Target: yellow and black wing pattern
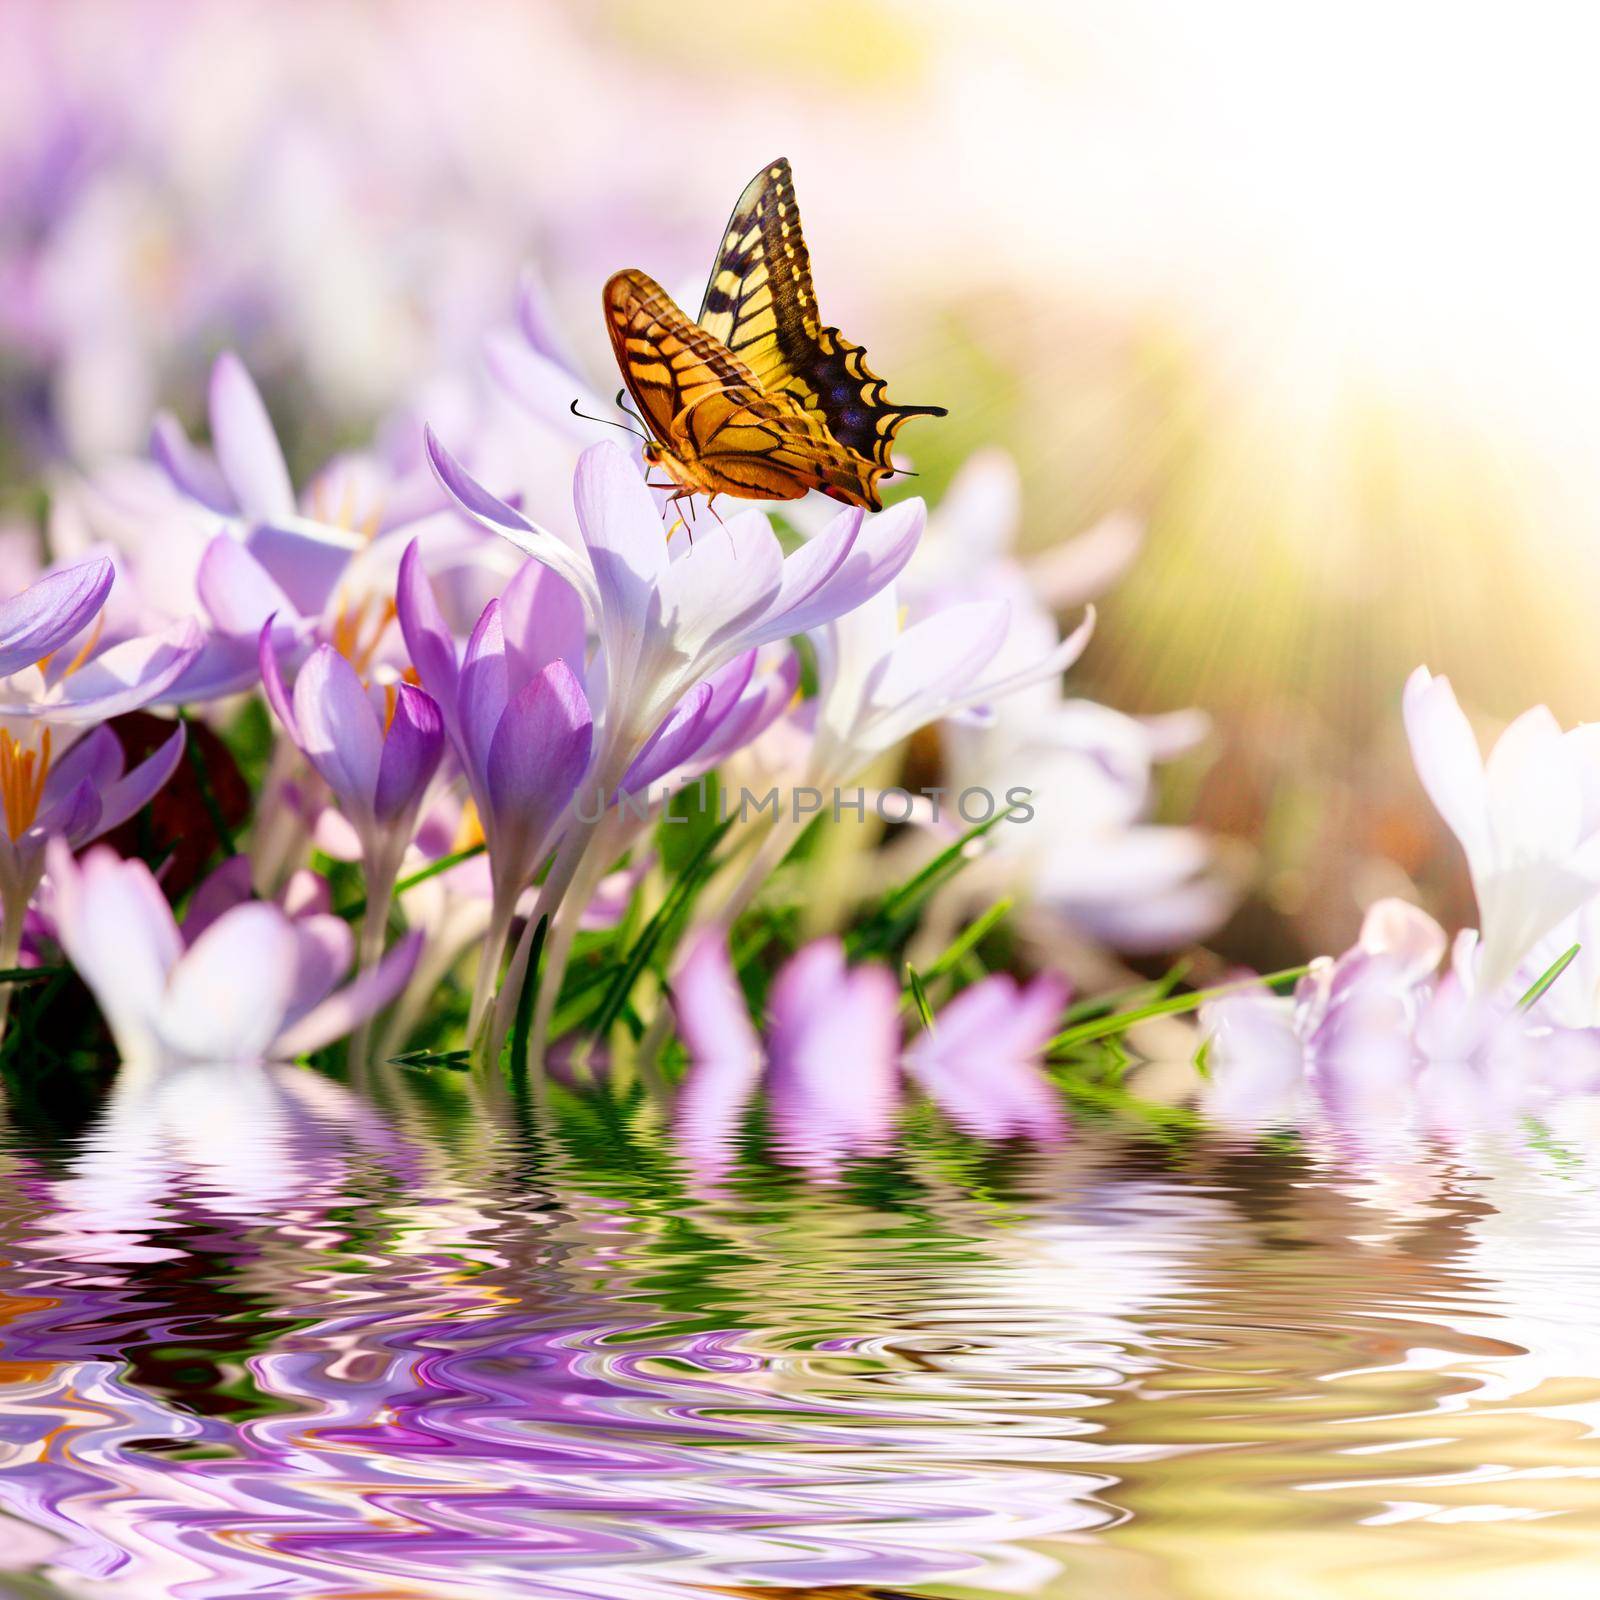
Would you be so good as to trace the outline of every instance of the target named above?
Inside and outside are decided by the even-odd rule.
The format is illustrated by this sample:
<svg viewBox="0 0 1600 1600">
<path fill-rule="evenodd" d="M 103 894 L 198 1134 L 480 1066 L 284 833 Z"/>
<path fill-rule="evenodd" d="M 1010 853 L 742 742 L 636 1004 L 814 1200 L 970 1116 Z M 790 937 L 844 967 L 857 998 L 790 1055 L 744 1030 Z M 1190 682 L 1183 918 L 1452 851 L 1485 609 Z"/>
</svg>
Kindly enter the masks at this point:
<svg viewBox="0 0 1600 1600">
<path fill-rule="evenodd" d="M 678 465 L 680 480 L 696 492 L 775 500 L 797 499 L 813 488 L 853 504 L 865 504 L 873 493 L 867 464 L 839 445 L 785 392 L 768 393 L 746 364 L 705 329 L 693 323 L 649 275 L 631 269 L 614 275 L 605 286 L 604 301 L 608 330 L 623 379 L 663 453 Z"/>
<path fill-rule="evenodd" d="M 884 383 L 865 363 L 864 349 L 821 321 L 788 161 L 781 158 L 767 165 L 746 187 L 730 218 L 701 309 L 698 323 L 744 365 L 764 392 L 787 394 L 839 444 L 868 463 L 866 504 L 877 507 L 877 480 L 892 471 L 891 454 L 897 429 L 911 416 L 945 416 L 944 407 L 891 404 Z"/>
</svg>

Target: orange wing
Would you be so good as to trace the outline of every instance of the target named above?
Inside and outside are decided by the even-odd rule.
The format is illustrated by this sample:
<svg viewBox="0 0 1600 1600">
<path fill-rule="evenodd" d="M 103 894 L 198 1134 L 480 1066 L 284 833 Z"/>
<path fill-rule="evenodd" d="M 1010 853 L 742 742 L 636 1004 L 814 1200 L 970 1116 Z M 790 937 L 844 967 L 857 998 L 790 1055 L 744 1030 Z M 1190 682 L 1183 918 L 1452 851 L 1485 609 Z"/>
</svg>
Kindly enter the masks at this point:
<svg viewBox="0 0 1600 1600">
<path fill-rule="evenodd" d="M 842 447 L 786 393 L 767 394 L 750 370 L 715 337 L 688 319 L 665 292 L 644 273 L 631 269 L 614 275 L 605 286 L 604 299 L 608 329 L 622 376 L 673 475 L 683 486 L 709 495 L 723 493 L 742 498 L 783 500 L 799 498 L 813 488 L 855 506 L 875 503 L 869 464 Z"/>
</svg>

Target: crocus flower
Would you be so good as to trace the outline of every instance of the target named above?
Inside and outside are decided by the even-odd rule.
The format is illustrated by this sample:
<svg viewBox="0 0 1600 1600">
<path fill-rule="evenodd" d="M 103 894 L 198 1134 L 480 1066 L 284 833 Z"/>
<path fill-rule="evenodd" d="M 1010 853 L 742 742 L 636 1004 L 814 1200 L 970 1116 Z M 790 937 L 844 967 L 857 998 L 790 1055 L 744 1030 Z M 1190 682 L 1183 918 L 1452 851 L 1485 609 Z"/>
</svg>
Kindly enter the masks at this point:
<svg viewBox="0 0 1600 1600">
<path fill-rule="evenodd" d="M 858 511 L 845 511 L 818 537 L 786 558 L 764 515 L 753 512 L 733 517 L 693 539 L 669 543 L 658 506 L 623 450 L 609 441 L 594 445 L 581 457 L 573 491 L 584 547 L 577 550 L 484 489 L 430 434 L 428 448 L 441 482 L 465 512 L 568 580 L 600 642 L 588 696 L 596 714 L 595 747 L 587 784 L 602 797 L 614 795 L 663 723 L 697 686 L 750 650 L 827 623 L 878 593 L 910 559 L 925 517 L 921 502 L 909 501 L 869 519 Z M 591 881 L 610 863 L 585 859 L 594 824 L 569 827 L 545 885 L 540 909 L 553 912 L 580 871 Z M 533 1036 L 536 1051 L 544 1036 L 576 924 L 570 911 L 553 922 Z M 572 898 L 581 908 L 589 882 Z"/>
<path fill-rule="evenodd" d="M 266 698 L 288 735 L 327 784 L 360 840 L 369 896 L 362 943 L 362 965 L 371 964 L 381 950 L 389 904 L 402 857 L 415 831 L 417 818 L 444 750 L 444 726 L 438 705 L 424 690 L 403 682 L 384 691 L 386 717 L 352 665 L 330 645 L 318 645 L 299 672 L 291 696 L 278 665 L 270 618 L 260 634 L 259 657 Z"/>
<path fill-rule="evenodd" d="M 826 1171 L 844 1157 L 873 1151 L 886 1143 L 901 1103 L 901 1071 L 958 1126 L 982 1138 L 1055 1137 L 1065 1127 L 1057 1092 L 1037 1068 L 1038 1057 L 1057 1029 L 1066 991 L 1058 980 L 1044 975 L 1023 986 L 1002 975 L 983 980 L 947 1003 L 932 1028 L 902 1049 L 901 988 L 888 968 L 871 963 L 851 968 L 838 939 L 818 939 L 791 958 L 773 981 L 763 1042 L 752 1023 L 719 928 L 697 933 L 674 986 L 674 1004 L 691 1065 L 680 1094 L 676 1120 L 686 1152 L 703 1168 L 715 1166 L 759 1084 L 765 1083 L 774 1131 L 784 1152 L 802 1164 Z"/>
<path fill-rule="evenodd" d="M 1486 994 L 1495 992 L 1515 974 L 1535 945 L 1600 891 L 1600 724 L 1563 732 L 1548 709 L 1536 706 L 1509 724 L 1485 761 L 1448 680 L 1421 667 L 1409 678 L 1403 699 L 1405 724 L 1418 774 L 1432 802 L 1458 839 L 1466 855 L 1481 919 L 1482 944 L 1477 976 Z"/>
<path fill-rule="evenodd" d="M 417 954 L 419 935 L 409 935 L 373 969 L 335 993 L 335 986 L 350 966 L 353 938 L 342 918 L 316 914 L 296 919 L 268 901 L 238 905 L 219 916 L 189 943 L 148 868 L 99 846 L 76 862 L 64 841 L 54 839 L 48 847 L 48 868 L 54 891 L 53 910 L 61 946 L 95 996 L 127 1067 L 150 1072 L 164 1064 L 289 1059 L 334 1042 L 391 1000 L 404 985 Z"/>
<path fill-rule="evenodd" d="M 592 720 L 583 688 L 585 625 L 577 596 L 565 581 L 535 561 L 527 561 L 501 597 L 484 608 L 459 664 L 455 646 L 413 543 L 402 560 L 397 601 L 401 628 L 420 679 L 439 706 L 444 729 L 467 781 L 487 847 L 492 879 L 492 909 L 472 1014 L 473 1034 L 489 998 L 518 900 L 549 851 L 553 835 L 590 763 Z"/>
</svg>

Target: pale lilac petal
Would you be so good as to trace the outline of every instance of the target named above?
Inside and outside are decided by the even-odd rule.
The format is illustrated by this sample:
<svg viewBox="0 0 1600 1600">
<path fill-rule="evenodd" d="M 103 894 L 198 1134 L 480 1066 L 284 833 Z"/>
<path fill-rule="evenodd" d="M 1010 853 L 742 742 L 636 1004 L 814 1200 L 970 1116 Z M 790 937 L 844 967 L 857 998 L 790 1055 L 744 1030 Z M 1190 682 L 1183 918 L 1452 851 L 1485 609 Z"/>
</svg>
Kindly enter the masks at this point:
<svg viewBox="0 0 1600 1600">
<path fill-rule="evenodd" d="M 409 656 L 423 685 L 453 721 L 458 684 L 458 669 L 454 639 L 422 565 L 418 540 L 411 540 L 400 563 L 396 593 L 397 616 Z"/>
<path fill-rule="evenodd" d="M 964 697 L 969 704 L 996 700 L 1031 685 L 1056 679 L 1075 663 L 1090 642 L 1096 625 L 1096 611 L 1090 606 L 1078 627 L 1051 650 L 1034 662 L 1013 672 L 983 681 Z"/>
<path fill-rule="evenodd" d="M 301 733 L 301 749 L 338 797 L 365 812 L 372 809 L 382 755 L 383 738 L 375 711 L 360 680 L 350 663 L 329 645 L 318 646 L 301 669 L 293 690 L 294 719 Z"/>
<path fill-rule="evenodd" d="M 183 620 L 155 634 L 123 642 L 108 649 L 60 683 L 49 701 L 39 706 L 10 708 L 15 713 L 34 715 L 69 725 L 104 721 L 155 702 L 169 690 L 199 654 L 203 638 L 199 628 L 192 620 Z"/>
<path fill-rule="evenodd" d="M 297 949 L 294 983 L 285 1016 L 284 1028 L 292 1027 L 325 999 L 350 968 L 355 954 L 355 939 L 348 922 L 337 916 L 323 914 L 306 917 L 293 923 Z"/>
<path fill-rule="evenodd" d="M 531 264 L 524 266 L 519 276 L 515 308 L 517 326 L 533 350 L 550 362 L 566 371 L 570 378 L 579 371 L 561 331 L 560 322 L 553 309 L 548 289 L 538 268 Z"/>
<path fill-rule="evenodd" d="M 700 532 L 689 552 L 661 571 L 656 585 L 661 624 L 670 630 L 676 645 L 686 653 L 732 641 L 753 621 L 767 615 L 781 587 L 784 563 L 781 547 L 766 517 L 757 511 L 727 519 L 721 526 Z"/>
<path fill-rule="evenodd" d="M 52 764 L 43 791 L 43 801 L 47 804 L 87 780 L 97 793 L 123 777 L 125 759 L 121 744 L 114 731 L 104 725 L 92 730 L 72 744 L 60 758 Z"/>
<path fill-rule="evenodd" d="M 1010 607 L 1004 602 L 977 602 L 951 606 L 906 629 L 867 678 L 866 699 L 873 710 L 893 711 L 910 702 L 936 708 L 975 685 L 983 669 L 1003 646 L 1010 623 Z"/>
<path fill-rule="evenodd" d="M 495 819 L 516 819 L 529 842 L 537 845 L 567 805 L 588 767 L 592 735 L 591 712 L 578 680 L 562 661 L 553 661 L 527 683 L 505 709 L 488 749 L 486 763 L 487 792 Z"/>
<path fill-rule="evenodd" d="M 329 883 L 321 874 L 308 868 L 300 868 L 291 875 L 279 898 L 287 914 L 294 918 L 309 916 L 328 912 L 332 905 L 332 895 Z"/>
<path fill-rule="evenodd" d="M 408 983 L 422 948 L 422 932 L 413 930 L 390 950 L 377 965 L 309 1012 L 280 1036 L 274 1053 L 282 1059 L 292 1059 L 317 1050 L 352 1031 L 359 1024 L 392 1002 Z"/>
<path fill-rule="evenodd" d="M 491 744 L 509 700 L 509 677 L 506 663 L 501 604 L 496 599 L 485 607 L 469 639 L 458 682 L 456 714 L 461 757 L 475 783 L 480 783 L 485 772 Z"/>
<path fill-rule="evenodd" d="M 1559 724 L 1546 706 L 1536 706 L 1517 717 L 1499 736 L 1485 764 L 1485 790 L 1492 847 L 1499 860 L 1511 865 L 1558 858 L 1578 846 L 1583 815 L 1583 793 L 1574 749 L 1565 741 Z"/>
<path fill-rule="evenodd" d="M 865 518 L 843 559 L 810 592 L 787 595 L 782 587 L 767 614 L 748 633 L 744 642 L 751 647 L 811 630 L 861 605 L 895 579 L 914 553 L 926 523 L 926 509 L 921 499 L 912 499 Z M 834 529 L 849 527 L 838 519 L 822 537 L 826 539 Z M 785 565 L 802 557 L 804 550 L 791 555 Z M 845 542 L 843 532 L 834 536 Z"/>
<path fill-rule="evenodd" d="M 250 551 L 235 538 L 220 534 L 207 545 L 196 574 L 196 593 L 212 622 L 222 633 L 258 638 L 264 624 L 276 614 L 287 623 L 297 612 L 282 589 Z"/>
<path fill-rule="evenodd" d="M 690 759 L 706 741 L 714 727 L 710 716 L 714 699 L 713 686 L 707 682 L 695 686 L 662 721 L 643 746 L 619 785 L 619 794 L 632 794 L 643 790 Z"/>
<path fill-rule="evenodd" d="M 252 872 L 249 858 L 241 854 L 230 857 L 204 878 L 193 891 L 182 926 L 182 934 L 186 943 L 191 944 L 222 915 L 252 898 Z"/>
<path fill-rule="evenodd" d="M 660 628 L 657 586 L 670 567 L 665 532 L 650 493 L 621 448 L 607 440 L 587 448 L 580 459 L 574 482 L 575 509 L 588 548 L 598 600 L 605 656 L 617 683 L 626 682 L 646 635 Z"/>
<path fill-rule="evenodd" d="M 1487 787 L 1484 766 L 1472 729 L 1460 707 L 1447 678 L 1433 677 L 1425 667 L 1418 667 L 1407 681 L 1403 698 L 1403 715 L 1413 761 L 1423 786 L 1439 814 L 1455 834 L 1471 860 L 1480 860 L 1487 847 Z"/>
<path fill-rule="evenodd" d="M 1139 518 L 1124 511 L 1111 514 L 1080 535 L 1040 553 L 1026 565 L 1030 582 L 1042 602 L 1055 612 L 1067 610 L 1099 597 L 1127 571 L 1142 546 L 1145 528 Z M 943 503 L 939 515 L 944 516 Z"/>
<path fill-rule="evenodd" d="M 734 706 L 717 724 L 705 742 L 694 754 L 692 766 L 707 771 L 729 755 L 756 740 L 780 717 L 793 701 L 799 681 L 800 661 L 794 651 L 786 651 L 779 665 L 752 682 Z"/>
<path fill-rule="evenodd" d="M 231 516 L 237 512 L 238 506 L 213 458 L 193 444 L 177 419 L 169 412 L 161 411 L 153 422 L 150 440 L 151 456 L 181 493 L 223 516 Z"/>
<path fill-rule="evenodd" d="M 304 740 L 294 710 L 293 701 L 284 681 L 275 646 L 274 630 L 275 618 L 269 617 L 260 632 L 257 650 L 257 661 L 266 700 L 294 744 L 303 748 Z"/>
<path fill-rule="evenodd" d="M 380 822 L 391 821 L 420 804 L 438 766 L 444 747 L 443 721 L 437 704 L 425 691 L 403 682 L 398 688 L 393 718 L 383 741 L 373 801 L 374 814 Z"/>
<path fill-rule="evenodd" d="M 171 973 L 159 1021 L 162 1040 L 169 1052 L 195 1061 L 244 1062 L 267 1058 L 293 995 L 298 951 L 293 928 L 280 909 L 267 903 L 253 902 L 231 909 L 202 932 Z"/>
<path fill-rule="evenodd" d="M 296 508 L 292 484 L 277 437 L 261 396 L 243 363 L 231 352 L 225 352 L 214 364 L 210 381 L 209 406 L 212 439 L 220 470 L 244 515 L 260 521 L 295 515 Z"/>
<path fill-rule="evenodd" d="M 108 832 L 139 812 L 166 784 L 182 759 L 186 736 L 184 726 L 180 723 L 169 738 L 149 756 L 124 776 L 104 788 L 101 794 L 101 810 L 96 832 Z"/>
<path fill-rule="evenodd" d="M 1208 1076 L 1200 1099 L 1206 1114 L 1225 1124 L 1251 1128 L 1294 1121 L 1308 1092 L 1304 1052 L 1293 1025 L 1291 1004 L 1262 990 L 1227 996 L 1204 1005 L 1199 1015 L 1202 1032 L 1208 1041 Z"/>
<path fill-rule="evenodd" d="M 244 544 L 285 595 L 294 610 L 302 617 L 315 618 L 326 612 L 354 559 L 369 547 L 363 535 L 304 518 L 252 525 L 246 536 Z"/>
<path fill-rule="evenodd" d="M 1398 899 L 1386 898 L 1373 903 L 1365 915 L 1358 940 L 1361 950 L 1394 958 L 1404 976 L 1404 981 L 1415 982 L 1435 972 L 1446 951 L 1448 942 L 1446 932 L 1424 910 Z"/>
<path fill-rule="evenodd" d="M 37 820 L 29 833 L 35 836 L 60 835 L 76 850 L 105 829 L 101 825 L 101 800 L 92 783 L 84 778 Z"/>
<path fill-rule="evenodd" d="M 761 1046 L 743 993 L 729 959 L 725 931 L 713 925 L 695 934 L 671 989 L 678 1030 L 691 1062 L 735 1062 L 756 1068 L 762 1060 Z M 746 1093 L 755 1082 L 753 1070 L 741 1083 Z"/>
<path fill-rule="evenodd" d="M 0 604 L 0 676 L 6 676 L 31 665 L 73 639 L 100 611 L 115 579 L 112 561 L 102 558 L 49 574 Z"/>
<path fill-rule="evenodd" d="M 562 660 L 577 678 L 583 678 L 587 636 L 583 602 L 570 583 L 545 565 L 531 560 L 522 567 L 507 586 L 500 601 L 511 694 L 515 694 L 550 661 Z"/>
<path fill-rule="evenodd" d="M 91 849 L 81 863 L 74 862 L 70 849 L 59 837 L 46 845 L 58 938 L 65 953 L 93 994 L 125 1060 L 147 1062 L 156 1049 L 155 1025 L 163 1000 L 167 975 L 182 955 L 182 944 L 174 918 L 151 872 L 140 862 L 121 862 L 109 848 Z"/>
<path fill-rule="evenodd" d="M 769 1008 L 769 1090 L 774 1126 L 786 1155 L 808 1165 L 826 1167 L 842 1156 L 874 1149 L 887 1140 L 898 1104 L 896 1065 L 899 1047 L 899 986 L 888 969 L 875 965 L 849 970 L 840 941 L 821 939 L 790 959 L 774 983 Z"/>
<path fill-rule="evenodd" d="M 561 574 L 583 598 L 590 615 L 599 616 L 600 603 L 594 575 L 575 552 L 560 539 L 534 523 L 479 484 L 444 447 L 430 429 L 425 429 L 425 443 L 430 464 L 442 487 L 462 510 L 493 532 L 505 537 L 528 555 Z"/>
</svg>

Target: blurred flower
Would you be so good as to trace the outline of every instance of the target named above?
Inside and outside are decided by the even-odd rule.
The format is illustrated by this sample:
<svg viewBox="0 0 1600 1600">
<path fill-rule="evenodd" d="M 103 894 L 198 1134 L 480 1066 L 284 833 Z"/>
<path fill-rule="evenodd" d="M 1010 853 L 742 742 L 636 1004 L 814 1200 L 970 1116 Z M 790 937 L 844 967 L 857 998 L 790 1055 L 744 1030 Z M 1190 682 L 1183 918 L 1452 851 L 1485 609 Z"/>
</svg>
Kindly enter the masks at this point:
<svg viewBox="0 0 1600 1600">
<path fill-rule="evenodd" d="M 1407 682 L 1404 698 L 1405 724 L 1418 774 L 1429 796 L 1465 851 L 1480 914 L 1483 939 L 1477 975 L 1484 991 L 1493 994 L 1512 977 L 1535 945 L 1600 890 L 1600 724 L 1564 732 L 1544 706 L 1525 712 L 1504 730 L 1485 762 L 1448 681 L 1419 666 Z"/>
<path fill-rule="evenodd" d="M 1022 986 L 1003 974 L 982 981 L 953 998 L 937 1015 L 933 1029 L 901 1049 L 901 987 L 887 968 L 872 962 L 851 968 L 839 939 L 818 939 L 792 956 L 772 983 L 764 1042 L 753 1025 L 721 931 L 713 926 L 696 935 L 674 985 L 674 1003 L 691 1066 L 679 1093 L 677 1124 L 687 1151 L 703 1168 L 715 1166 L 759 1084 L 765 1083 L 774 1133 L 786 1153 L 802 1164 L 828 1170 L 844 1157 L 870 1152 L 886 1143 L 900 1107 L 900 1070 L 959 1127 L 980 1138 L 1057 1137 L 1066 1127 L 1057 1092 L 1036 1064 L 1058 1025 L 1067 992 L 1059 980 L 1043 975 Z"/>
<path fill-rule="evenodd" d="M 335 1041 L 394 998 L 408 978 L 421 939 L 409 934 L 377 967 L 335 993 L 335 985 L 350 966 L 353 938 L 343 919 L 318 913 L 294 919 L 271 902 L 251 902 L 233 907 L 211 921 L 190 944 L 180 930 L 152 874 L 142 863 L 121 861 L 101 846 L 76 863 L 63 840 L 48 845 L 48 867 L 54 890 L 53 911 L 62 947 L 96 998 L 126 1066 L 149 1072 L 166 1063 L 245 1062 L 296 1057 Z"/>
</svg>

